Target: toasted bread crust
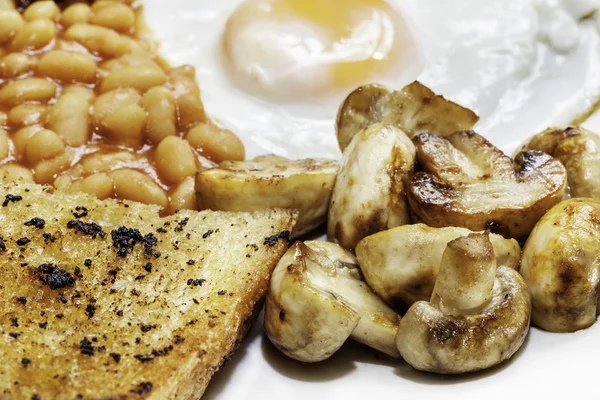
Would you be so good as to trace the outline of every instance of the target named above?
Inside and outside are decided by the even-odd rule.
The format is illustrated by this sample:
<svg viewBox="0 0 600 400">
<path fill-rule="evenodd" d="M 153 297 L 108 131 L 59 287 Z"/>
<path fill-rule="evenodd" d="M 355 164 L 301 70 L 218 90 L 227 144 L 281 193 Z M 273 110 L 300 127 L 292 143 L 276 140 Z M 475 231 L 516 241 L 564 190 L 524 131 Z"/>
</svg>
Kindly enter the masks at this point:
<svg viewBox="0 0 600 400">
<path fill-rule="evenodd" d="M 266 290 L 271 272 L 287 247 L 287 241 L 296 219 L 296 214 L 281 210 L 252 213 L 197 212 L 185 211 L 166 218 L 159 218 L 157 208 L 136 203 L 110 200 L 100 201 L 85 195 L 49 194 L 50 189 L 34 185 L 7 185 L 0 188 L 0 200 L 9 199 L 0 210 L 0 281 L 0 397 L 4 399 L 29 399 L 36 395 L 43 399 L 199 399 L 213 374 L 236 348 L 251 325 L 255 312 Z"/>
</svg>

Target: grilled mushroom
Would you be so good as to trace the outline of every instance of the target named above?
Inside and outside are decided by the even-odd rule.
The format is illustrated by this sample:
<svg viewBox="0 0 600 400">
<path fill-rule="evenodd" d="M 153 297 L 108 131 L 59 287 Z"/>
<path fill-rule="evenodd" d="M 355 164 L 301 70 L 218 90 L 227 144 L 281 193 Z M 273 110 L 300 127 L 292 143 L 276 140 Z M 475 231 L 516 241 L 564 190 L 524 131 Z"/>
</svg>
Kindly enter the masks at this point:
<svg viewBox="0 0 600 400">
<path fill-rule="evenodd" d="M 226 211 L 257 211 L 265 209 L 280 208 L 297 209 L 301 214 L 292 236 L 296 237 L 308 232 L 325 222 L 331 191 L 338 168 L 337 161 L 321 159 L 307 159 L 295 161 L 272 155 L 258 157 L 250 161 L 225 161 L 216 168 L 198 172 L 196 179 L 196 192 L 200 209 L 208 209 Z"/>
<path fill-rule="evenodd" d="M 430 302 L 420 301 L 413 304 L 401 321 L 397 337 L 398 348 L 403 358 L 416 369 L 443 374 L 456 374 L 486 369 L 512 357 L 523 343 L 528 332 L 531 310 L 531 298 L 524 280 L 515 270 L 501 266 L 497 267 L 492 246 L 486 234 L 476 233 L 450 241 L 444 253 L 439 273 Z"/>
<path fill-rule="evenodd" d="M 349 337 L 389 355 L 393 357 L 400 357 L 394 341 L 400 317 L 372 292 L 363 279 L 354 256 L 335 244 L 322 241 L 296 242 L 278 263 L 272 276 L 266 302 L 265 315 L 265 330 L 272 343 L 286 355 L 297 360 L 310 363 L 325 360 L 338 350 Z"/>
<path fill-rule="evenodd" d="M 423 224 L 414 224 L 399 227 L 372 235 L 362 240 L 356 247 L 356 253 L 362 271 L 369 286 L 385 301 L 398 311 L 404 311 L 416 301 L 423 300 L 428 300 L 431 296 L 441 263 L 442 257 L 448 243 L 457 238 L 473 233 L 469 229 L 452 227 L 444 228 L 433 228 Z M 513 239 L 505 239 L 501 235 L 491 234 L 490 238 L 493 248 L 497 265 L 514 269 L 518 269 L 521 255 L 521 250 L 517 241 Z"/>
<path fill-rule="evenodd" d="M 559 159 L 563 164 L 567 171 L 570 193 L 571 197 L 588 197 L 600 200 L 600 135 L 580 127 L 559 127 L 548 129 L 536 135 L 525 145 L 523 149 L 530 149 L 541 150 Z"/>
<path fill-rule="evenodd" d="M 359 240 L 373 233 L 411 222 L 405 194 L 405 186 L 414 167 L 415 151 L 414 146 L 408 137 L 399 129 L 391 125 L 375 124 L 367 128 L 354 137 L 351 143 L 345 150 L 338 175 L 333 188 L 330 205 L 328 223 L 328 237 L 347 249 L 353 250 Z"/>
<path fill-rule="evenodd" d="M 532 232 L 524 248 L 523 253 L 521 273 L 531 290 L 533 306 L 532 319 L 535 324 L 546 330 L 556 332 L 570 332 L 589 327 L 595 322 L 600 310 L 600 253 L 599 249 L 600 239 L 600 200 L 577 198 L 563 201 L 548 212 L 538 223 Z"/>
<path fill-rule="evenodd" d="M 471 111 L 438 95 L 416 80 L 399 91 L 391 91 L 382 85 L 372 84 L 360 87 L 351 93 L 342 104 L 338 112 L 336 127 L 338 142 L 342 151 L 346 148 L 357 133 L 375 123 L 383 123 L 395 125 L 403 131 L 411 138 L 420 133 L 427 132 L 445 136 L 457 131 L 471 129 L 478 120 L 477 115 Z"/>
<path fill-rule="evenodd" d="M 417 150 L 417 159 L 423 171 L 415 173 L 408 184 L 407 196 L 412 210 L 426 225 L 437 227 L 458 226 L 477 231 L 489 229 L 506 237 L 524 240 L 544 213 L 561 200 L 566 189 L 566 170 L 558 160 L 538 150 L 527 150 L 519 153 L 513 161 L 484 138 L 473 132 L 457 132 L 445 138 L 430 134 L 421 134 L 413 139 Z"/>
</svg>

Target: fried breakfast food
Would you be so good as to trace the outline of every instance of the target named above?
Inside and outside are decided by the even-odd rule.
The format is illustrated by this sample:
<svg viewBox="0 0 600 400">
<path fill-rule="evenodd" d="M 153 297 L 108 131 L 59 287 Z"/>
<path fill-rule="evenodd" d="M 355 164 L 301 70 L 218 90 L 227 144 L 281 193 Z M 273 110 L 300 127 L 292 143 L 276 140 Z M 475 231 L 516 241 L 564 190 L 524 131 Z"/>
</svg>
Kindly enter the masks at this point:
<svg viewBox="0 0 600 400">
<path fill-rule="evenodd" d="M 580 127 L 558 127 L 548 129 L 532 137 L 523 148 L 541 150 L 555 157 L 561 161 L 567 170 L 568 182 L 568 194 L 573 197 L 586 197 L 600 200 L 600 135 Z"/>
<path fill-rule="evenodd" d="M 417 152 L 417 158 L 421 171 L 414 174 L 409 181 L 407 195 L 412 210 L 421 221 L 432 227 L 458 226 L 477 231 L 489 229 L 506 237 L 524 241 L 537 222 L 547 211 L 561 200 L 565 192 L 567 181 L 565 168 L 558 160 L 538 150 L 526 150 L 520 153 L 512 160 L 482 136 L 470 131 L 460 131 L 443 138 L 432 134 L 420 134 L 413 139 Z"/>
<path fill-rule="evenodd" d="M 414 171 L 415 159 L 415 147 L 403 131 L 392 125 L 374 124 L 359 132 L 345 149 L 339 172 L 335 181 L 329 206 L 328 223 L 328 238 L 338 243 L 343 247 L 352 251 L 361 239 L 373 233 L 409 223 L 410 216 L 405 193 L 410 174 Z"/>
<path fill-rule="evenodd" d="M 219 167 L 202 171 L 196 175 L 196 194 L 200 208 L 227 211 L 255 211 L 274 208 L 284 208 L 299 210 L 299 219 L 293 233 L 293 238 L 307 233 L 325 222 L 331 192 L 338 169 L 338 164 L 335 160 L 317 159 L 307 159 L 294 161 L 278 156 L 269 155 L 257 157 L 248 161 L 230 161 L 221 163 Z"/>
<path fill-rule="evenodd" d="M 404 311 L 416 301 L 430 299 L 446 247 L 449 242 L 460 237 L 470 235 L 471 230 L 455 227 L 435 228 L 422 224 L 413 224 L 399 227 L 371 235 L 360 241 L 356 249 L 356 254 L 367 283 L 379 296 L 398 311 Z M 497 234 L 490 234 L 489 239 L 493 247 L 497 265 L 517 270 L 520 264 L 521 248 L 515 239 L 506 239 Z"/>
<path fill-rule="evenodd" d="M 377 296 L 365 282 L 355 257 L 350 253 L 334 243 L 322 241 L 296 242 L 281 259 L 274 271 L 267 296 L 265 311 L 265 331 L 272 343 L 287 356 L 305 362 L 317 362 L 327 359 L 341 347 L 347 339 L 351 338 L 378 350 L 392 357 L 398 358 L 399 354 L 394 342 L 400 317 Z"/>
<path fill-rule="evenodd" d="M 533 304 L 532 322 L 546 330 L 556 332 L 571 332 L 589 327 L 595 323 L 599 314 L 600 266 L 599 248 L 600 238 L 600 200 L 585 198 L 576 198 L 563 201 L 550 210 L 537 224 L 524 247 L 521 272 L 531 291 Z"/>
<path fill-rule="evenodd" d="M 0 13 L 0 161 L 0 175 L 6 180 L 51 184 L 64 191 L 90 193 L 101 199 L 113 197 L 159 205 L 167 215 L 181 209 L 197 209 L 194 187 L 195 172 L 225 160 L 243 160 L 245 153 L 244 146 L 236 135 L 215 125 L 205 112 L 193 67 L 189 65 L 171 68 L 159 55 L 145 28 L 139 4 L 128 1 L 96 1 L 90 5 L 80 2 L 61 9 L 52 1 L 36 1 L 20 13 L 10 1 L 4 1 Z"/>
<path fill-rule="evenodd" d="M 336 126 L 338 142 L 342 151 L 346 148 L 357 133 L 375 123 L 383 123 L 397 126 L 411 138 L 420 133 L 430 133 L 442 136 L 447 136 L 457 131 L 470 130 L 479 119 L 475 113 L 438 95 L 419 82 L 413 82 L 399 91 L 392 91 L 381 85 L 371 84 L 360 87 L 351 93 L 343 102 L 338 112 Z"/>
<path fill-rule="evenodd" d="M 430 301 L 419 301 L 413 304 L 401 320 L 397 337 L 398 348 L 404 360 L 417 369 L 442 374 L 456 374 L 486 369 L 512 357 L 522 345 L 528 333 L 531 313 L 531 298 L 526 283 L 517 271 L 503 266 L 497 266 L 493 248 L 487 233 L 473 233 L 449 242 L 443 254 L 439 272 Z"/>
<path fill-rule="evenodd" d="M 2 279 L 0 293 L 2 334 L 0 338 L 0 391 L 2 399 L 196 399 L 200 398 L 211 377 L 239 344 L 260 308 L 260 300 L 266 291 L 271 272 L 287 248 L 287 243 L 297 215 L 283 210 L 243 213 L 181 211 L 176 215 L 160 218 L 158 206 L 109 199 L 101 201 L 87 194 L 67 194 L 34 184 L 4 184 L 0 191 L 3 202 L 0 208 L 0 267 Z"/>
</svg>

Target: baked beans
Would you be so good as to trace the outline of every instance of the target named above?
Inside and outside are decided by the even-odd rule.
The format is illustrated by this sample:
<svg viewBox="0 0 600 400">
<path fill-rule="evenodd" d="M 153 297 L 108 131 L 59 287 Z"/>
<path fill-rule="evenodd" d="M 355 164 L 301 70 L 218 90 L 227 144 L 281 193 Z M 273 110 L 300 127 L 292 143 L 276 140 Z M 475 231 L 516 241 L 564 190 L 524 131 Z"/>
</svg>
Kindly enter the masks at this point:
<svg viewBox="0 0 600 400">
<path fill-rule="evenodd" d="M 11 0 L 0 0 L 0 180 L 52 184 L 59 190 L 90 193 L 101 199 L 114 197 L 159 205 L 165 214 L 197 207 L 194 186 L 194 174 L 225 160 L 243 160 L 245 155 L 243 144 L 236 135 L 215 125 L 206 114 L 197 83 L 195 69 L 188 65 L 172 68 L 157 54 L 141 19 L 141 9 L 130 1 L 100 0 L 91 4 L 75 3 L 61 10 L 54 1 L 36 1 L 20 12 Z"/>
</svg>

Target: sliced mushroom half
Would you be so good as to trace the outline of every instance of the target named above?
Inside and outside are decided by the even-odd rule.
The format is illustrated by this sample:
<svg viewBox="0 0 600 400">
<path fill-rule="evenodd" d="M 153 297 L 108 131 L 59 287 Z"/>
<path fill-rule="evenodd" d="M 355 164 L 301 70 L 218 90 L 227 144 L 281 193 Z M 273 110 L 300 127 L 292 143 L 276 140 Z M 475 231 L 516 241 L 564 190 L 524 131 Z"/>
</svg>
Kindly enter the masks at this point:
<svg viewBox="0 0 600 400">
<path fill-rule="evenodd" d="M 420 301 L 413 304 L 401 321 L 397 337 L 398 348 L 403 358 L 416 369 L 443 374 L 456 374 L 486 369 L 512 357 L 522 345 L 528 332 L 531 312 L 531 298 L 524 280 L 515 270 L 501 266 L 497 267 L 493 249 L 487 234 L 477 233 L 451 241 L 444 252 L 440 269 L 430 302 Z"/>
<path fill-rule="evenodd" d="M 403 312 L 415 302 L 421 300 L 428 300 L 431 296 L 438 274 L 444 252 L 448 243 L 453 240 L 472 233 L 469 229 L 452 227 L 444 228 L 433 228 L 423 224 L 414 224 L 399 227 L 372 235 L 360 241 L 356 249 L 356 254 L 363 273 L 368 284 L 378 295 L 399 312 Z M 518 269 L 521 255 L 521 250 L 517 241 L 513 239 L 506 239 L 496 234 L 490 234 L 489 238 L 492 244 L 497 265 L 514 269 Z"/>
<path fill-rule="evenodd" d="M 570 332 L 589 327 L 594 324 L 600 311 L 600 200 L 577 198 L 563 201 L 553 208 L 540 220 L 530 235 L 524 248 L 521 272 L 531 291 L 533 304 L 532 321 L 545 330 L 556 332 Z"/>
<path fill-rule="evenodd" d="M 430 134 L 421 134 L 413 139 L 417 150 L 417 159 L 422 171 L 414 174 L 408 185 L 408 200 L 412 210 L 422 222 L 434 227 L 457 226 L 477 231 L 489 229 L 504 236 L 524 241 L 537 221 L 553 206 L 562 199 L 566 186 L 566 171 L 561 162 L 539 150 L 527 150 L 519 153 L 513 161 L 484 138 L 473 132 L 457 132 L 445 138 Z"/>
<path fill-rule="evenodd" d="M 367 285 L 362 278 L 358 265 L 354 256 L 335 244 L 321 241 L 311 241 L 304 243 L 298 242 L 293 245 L 278 263 L 272 276 L 266 302 L 265 315 L 265 328 L 267 335 L 273 344 L 286 355 L 297 360 L 310 363 L 325 360 L 338 350 L 349 337 L 389 355 L 393 357 L 400 357 L 394 340 L 401 317 L 388 307 Z"/>
<path fill-rule="evenodd" d="M 219 167 L 199 172 L 196 178 L 196 192 L 200 209 L 208 209 L 226 211 L 255 211 L 274 208 L 296 209 L 301 214 L 292 236 L 297 237 L 317 227 L 325 221 L 332 188 L 338 169 L 337 161 L 321 159 L 307 159 L 295 161 L 272 155 L 258 157 L 250 161 L 228 161 L 221 163 Z"/>
<path fill-rule="evenodd" d="M 478 120 L 478 116 L 471 111 L 436 94 L 420 82 L 416 81 L 397 91 L 392 91 L 383 86 L 376 84 L 371 84 L 360 87 L 351 93 L 342 104 L 338 112 L 337 121 L 337 132 L 338 142 L 342 151 L 348 146 L 355 135 L 362 130 L 375 123 L 382 123 L 394 125 L 401 129 L 411 138 L 419 133 L 428 132 L 442 136 L 446 136 L 454 132 L 471 129 Z"/>
<path fill-rule="evenodd" d="M 406 184 L 414 168 L 415 150 L 413 143 L 401 130 L 392 125 L 376 124 L 368 127 L 355 136 L 344 152 L 339 171 L 332 193 L 328 221 L 328 237 L 346 249 L 353 250 L 359 240 L 371 234 L 394 227 L 410 223 L 410 216 L 406 198 Z"/>
<path fill-rule="evenodd" d="M 560 127 L 548 129 L 534 136 L 523 148 L 541 150 L 559 159 L 563 164 L 567 171 L 570 193 L 571 197 L 586 197 L 600 200 L 600 135 L 580 127 Z"/>
</svg>

